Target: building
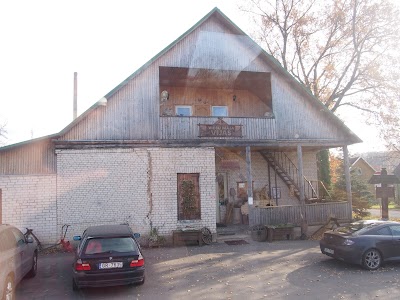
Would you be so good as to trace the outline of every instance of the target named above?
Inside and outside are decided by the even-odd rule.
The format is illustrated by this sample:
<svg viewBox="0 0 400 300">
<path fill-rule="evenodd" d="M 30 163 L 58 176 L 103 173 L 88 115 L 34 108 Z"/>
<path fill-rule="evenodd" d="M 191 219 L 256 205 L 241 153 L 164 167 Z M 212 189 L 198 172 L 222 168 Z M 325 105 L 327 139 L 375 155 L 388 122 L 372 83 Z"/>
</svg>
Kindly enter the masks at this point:
<svg viewBox="0 0 400 300">
<path fill-rule="evenodd" d="M 319 198 L 316 155 L 319 150 L 342 146 L 348 163 L 347 146 L 361 141 L 347 127 L 261 48 L 219 10 L 215 8 L 185 33 L 107 94 L 60 132 L 49 136 L 0 148 L 0 196 L 2 222 L 33 228 L 42 241 L 57 241 L 62 224 L 71 224 L 71 233 L 80 232 L 88 225 L 127 222 L 143 235 L 155 227 L 161 235 L 169 236 L 173 230 L 188 227 L 198 228 L 207 227 L 215 234 L 217 222 L 229 222 L 235 208 L 249 201 L 249 224 L 289 222 L 298 224 L 306 218 L 309 224 L 323 222 L 332 214 L 342 218 L 351 218 L 351 202 L 306 204 Z"/>
</svg>

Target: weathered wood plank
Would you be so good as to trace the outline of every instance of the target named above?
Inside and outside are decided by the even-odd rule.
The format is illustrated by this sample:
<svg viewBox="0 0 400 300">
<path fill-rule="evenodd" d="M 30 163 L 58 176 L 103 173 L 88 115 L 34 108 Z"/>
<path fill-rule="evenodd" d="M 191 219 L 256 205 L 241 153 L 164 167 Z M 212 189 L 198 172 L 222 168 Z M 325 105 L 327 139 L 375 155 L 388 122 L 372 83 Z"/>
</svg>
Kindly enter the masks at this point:
<svg viewBox="0 0 400 300">
<path fill-rule="evenodd" d="M 199 139 L 199 128 L 198 124 L 213 124 L 219 119 L 216 117 L 160 117 L 160 128 L 161 132 L 160 136 L 162 140 L 168 139 L 175 140 L 195 139 Z M 243 139 L 250 140 L 259 140 L 276 139 L 276 124 L 275 119 L 265 118 L 227 118 L 223 118 L 223 120 L 230 125 L 243 125 L 242 129 Z M 228 138 L 224 137 L 216 137 L 210 139 L 242 139 L 237 137 Z"/>
<path fill-rule="evenodd" d="M 262 208 L 256 207 L 251 210 L 250 213 L 254 219 L 255 224 L 272 225 L 290 223 L 300 225 L 301 221 L 301 205 L 297 206 L 279 206 Z M 347 202 L 332 202 L 326 203 L 309 204 L 305 205 L 305 213 L 309 225 L 315 225 L 324 224 L 328 218 L 333 216 L 341 220 L 351 220 L 351 205 Z"/>
</svg>

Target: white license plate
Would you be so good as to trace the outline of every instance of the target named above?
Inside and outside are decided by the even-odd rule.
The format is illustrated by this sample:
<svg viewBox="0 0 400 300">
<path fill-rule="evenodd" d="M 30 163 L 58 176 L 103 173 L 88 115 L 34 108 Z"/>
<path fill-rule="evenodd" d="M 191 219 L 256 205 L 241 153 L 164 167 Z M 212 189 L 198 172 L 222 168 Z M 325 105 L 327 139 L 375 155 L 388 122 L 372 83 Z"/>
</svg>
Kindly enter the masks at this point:
<svg viewBox="0 0 400 300">
<path fill-rule="evenodd" d="M 326 248 L 325 247 L 324 252 L 331 254 L 334 254 L 334 250 L 333 249 Z"/>
<path fill-rule="evenodd" d="M 117 268 L 121 268 L 123 267 L 123 263 L 121 262 L 111 262 L 107 263 L 100 263 L 99 265 L 99 269 L 106 269 Z"/>
</svg>

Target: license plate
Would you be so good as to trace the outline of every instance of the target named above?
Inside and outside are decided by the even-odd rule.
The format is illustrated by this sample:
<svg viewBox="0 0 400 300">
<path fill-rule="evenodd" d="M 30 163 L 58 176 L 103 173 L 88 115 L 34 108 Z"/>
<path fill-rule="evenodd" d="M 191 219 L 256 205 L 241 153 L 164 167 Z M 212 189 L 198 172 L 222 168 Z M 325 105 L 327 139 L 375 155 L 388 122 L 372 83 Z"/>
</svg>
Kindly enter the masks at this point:
<svg viewBox="0 0 400 300">
<path fill-rule="evenodd" d="M 107 263 L 100 263 L 99 265 L 99 269 L 106 269 L 117 268 L 121 268 L 123 267 L 123 263 L 121 262 L 111 262 Z"/>
<path fill-rule="evenodd" d="M 334 254 L 334 250 L 333 249 L 326 248 L 325 247 L 324 252 L 331 254 Z"/>
</svg>

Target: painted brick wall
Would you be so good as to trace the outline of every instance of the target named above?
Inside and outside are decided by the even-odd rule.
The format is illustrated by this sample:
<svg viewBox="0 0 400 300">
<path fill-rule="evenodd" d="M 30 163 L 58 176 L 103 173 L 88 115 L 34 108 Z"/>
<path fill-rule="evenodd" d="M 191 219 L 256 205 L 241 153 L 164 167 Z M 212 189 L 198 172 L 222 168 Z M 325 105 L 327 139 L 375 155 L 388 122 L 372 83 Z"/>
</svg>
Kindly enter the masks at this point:
<svg viewBox="0 0 400 300">
<path fill-rule="evenodd" d="M 31 175 L 27 176 L 11 175 L 4 175 L 0 177 L 0 189 L 2 189 L 2 219 L 3 223 L 8 223 L 17 227 L 24 233 L 26 227 L 33 229 L 41 242 L 50 244 L 56 242 L 59 237 L 56 230 L 56 175 Z"/>
<path fill-rule="evenodd" d="M 89 225 L 122 223 L 127 220 L 135 231 L 145 235 L 150 231 L 150 222 L 157 227 L 161 235 L 170 235 L 172 230 L 189 225 L 197 227 L 207 226 L 215 233 L 215 175 L 214 150 L 189 148 L 173 149 L 152 148 L 148 149 L 140 148 L 136 149 L 67 150 L 57 150 L 57 172 L 58 228 L 66 223 L 71 224 L 71 235 L 79 233 Z M 202 219 L 191 223 L 177 222 L 177 173 L 200 173 L 200 186 Z"/>
<path fill-rule="evenodd" d="M 214 149 L 210 148 L 162 149 L 150 149 L 152 160 L 152 178 L 151 187 L 153 198 L 153 208 L 152 212 L 153 218 L 153 226 L 156 226 L 161 234 L 171 234 L 171 230 L 183 228 L 189 226 L 194 227 L 199 229 L 206 226 L 214 233 L 216 232 L 216 203 L 215 180 L 215 158 Z M 177 173 L 200 173 L 201 220 L 185 221 L 178 221 L 177 207 Z"/>
<path fill-rule="evenodd" d="M 71 234 L 81 234 L 85 228 L 92 225 L 109 224 L 117 224 L 128 221 L 133 229 L 140 232 L 147 227 L 146 217 L 149 210 L 147 198 L 148 159 L 145 150 L 121 149 L 108 149 L 106 150 L 57 150 L 57 191 L 58 213 L 58 228 L 65 224 L 71 224 Z"/>
</svg>

